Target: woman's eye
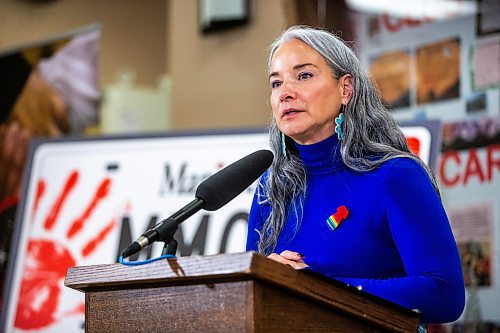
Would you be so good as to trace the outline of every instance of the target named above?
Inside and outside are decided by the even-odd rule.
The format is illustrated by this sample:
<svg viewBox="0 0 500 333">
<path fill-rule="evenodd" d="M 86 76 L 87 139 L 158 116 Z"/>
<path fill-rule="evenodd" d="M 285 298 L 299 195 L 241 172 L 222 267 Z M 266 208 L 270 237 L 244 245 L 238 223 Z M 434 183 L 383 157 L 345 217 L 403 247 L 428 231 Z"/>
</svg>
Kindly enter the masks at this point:
<svg viewBox="0 0 500 333">
<path fill-rule="evenodd" d="M 272 89 L 277 88 L 280 86 L 281 86 L 281 81 L 275 80 L 276 81 L 272 81 L 271 84 L 270 83 Z"/>
<path fill-rule="evenodd" d="M 314 74 L 307 72 L 303 72 L 305 73 L 301 73 L 298 75 L 298 79 L 301 80 L 308 79 L 312 77 L 313 75 Z"/>
</svg>

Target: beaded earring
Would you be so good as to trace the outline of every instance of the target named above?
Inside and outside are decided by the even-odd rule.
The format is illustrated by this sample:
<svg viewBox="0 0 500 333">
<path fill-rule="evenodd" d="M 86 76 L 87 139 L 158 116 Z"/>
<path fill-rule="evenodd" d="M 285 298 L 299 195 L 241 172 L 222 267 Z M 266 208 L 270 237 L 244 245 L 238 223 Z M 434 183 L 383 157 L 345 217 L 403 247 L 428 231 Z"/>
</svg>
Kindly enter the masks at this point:
<svg viewBox="0 0 500 333">
<path fill-rule="evenodd" d="M 287 156 L 286 147 L 285 136 L 282 132 L 281 134 L 281 140 L 282 152 L 285 157 Z"/>
<path fill-rule="evenodd" d="M 345 106 L 346 105 L 342 104 L 341 109 L 339 114 L 340 115 L 335 118 L 335 131 L 337 134 L 339 140 L 342 140 L 344 137 L 344 133 L 342 129 L 342 124 L 344 121 L 344 112 Z"/>
</svg>

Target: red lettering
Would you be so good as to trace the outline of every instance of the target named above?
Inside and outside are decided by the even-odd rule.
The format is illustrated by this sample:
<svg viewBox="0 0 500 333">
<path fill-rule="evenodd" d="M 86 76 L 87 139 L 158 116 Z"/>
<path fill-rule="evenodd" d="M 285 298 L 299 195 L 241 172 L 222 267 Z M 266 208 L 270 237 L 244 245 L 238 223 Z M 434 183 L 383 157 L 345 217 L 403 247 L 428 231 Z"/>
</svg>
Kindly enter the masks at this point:
<svg viewBox="0 0 500 333">
<path fill-rule="evenodd" d="M 382 23 L 388 31 L 393 33 L 400 31 L 404 27 L 415 28 L 420 26 L 425 23 L 430 23 L 434 21 L 431 18 L 425 17 L 422 19 L 417 19 L 409 17 L 403 18 L 398 18 L 392 17 L 388 14 L 382 14 Z"/>
<path fill-rule="evenodd" d="M 468 158 L 464 176 L 463 183 L 465 186 L 468 182 L 470 177 L 477 176 L 482 184 L 483 181 L 484 182 L 485 177 L 481 168 L 480 160 L 479 159 L 477 154 L 477 150 L 475 148 L 471 148 L 469 151 L 469 158 Z"/>
<path fill-rule="evenodd" d="M 494 169 L 500 171 L 500 155 L 494 156 L 494 152 L 499 153 L 500 151 L 500 144 L 496 144 L 494 145 L 487 146 L 487 178 L 490 182 L 493 178 Z"/>
<path fill-rule="evenodd" d="M 444 185 L 449 187 L 452 186 L 456 185 L 460 180 L 460 175 L 458 171 L 454 176 L 453 176 L 449 178 L 446 176 L 446 165 L 449 160 L 452 160 L 458 166 L 460 166 L 461 162 L 460 156 L 458 152 L 456 151 L 450 151 L 445 153 L 444 153 L 441 159 L 441 161 L 439 169 L 440 178 L 443 184 Z"/>
<path fill-rule="evenodd" d="M 402 20 L 393 18 L 391 17 L 387 14 L 383 14 L 382 17 L 382 21 L 387 30 L 391 32 L 396 32 L 400 30 L 402 28 L 403 24 Z"/>
<path fill-rule="evenodd" d="M 485 147 L 485 157 L 486 161 L 482 163 L 476 148 L 472 148 L 467 151 L 468 155 L 466 160 L 463 164 L 459 151 L 449 151 L 443 154 L 440 160 L 439 171 L 439 176 L 443 185 L 449 187 L 457 185 L 460 181 L 465 187 L 469 181 L 475 177 L 481 183 L 488 182 L 492 182 L 496 172 L 500 172 L 500 144 L 495 144 Z M 451 161 L 454 165 L 449 165 Z"/>
<path fill-rule="evenodd" d="M 410 18 L 408 18 L 403 21 L 408 27 L 417 27 L 421 25 L 423 23 L 419 20 Z"/>
</svg>

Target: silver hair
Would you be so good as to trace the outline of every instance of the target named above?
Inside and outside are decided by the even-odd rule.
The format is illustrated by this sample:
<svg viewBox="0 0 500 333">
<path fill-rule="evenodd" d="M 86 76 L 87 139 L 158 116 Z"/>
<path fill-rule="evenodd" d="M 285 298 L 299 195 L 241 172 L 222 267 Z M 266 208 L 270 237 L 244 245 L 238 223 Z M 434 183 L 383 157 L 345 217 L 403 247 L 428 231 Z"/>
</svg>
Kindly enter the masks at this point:
<svg viewBox="0 0 500 333">
<path fill-rule="evenodd" d="M 350 169 L 361 172 L 373 170 L 390 159 L 401 157 L 409 158 L 420 164 L 428 174 L 438 195 L 439 191 L 436 179 L 430 169 L 416 156 L 409 149 L 404 135 L 389 112 L 382 104 L 379 92 L 369 75 L 363 70 L 358 59 L 352 50 L 339 38 L 324 30 L 306 26 L 292 26 L 273 42 L 270 49 L 268 64 L 269 69 L 274 53 L 283 43 L 291 39 L 298 39 L 317 51 L 325 60 L 331 70 L 333 77 L 337 79 L 346 74 L 352 75 L 353 85 L 353 95 L 343 111 L 345 119 L 342 128 L 345 136 L 341 141 L 340 150 L 343 163 Z M 271 166 L 264 186 L 258 189 L 259 203 L 270 205 L 271 211 L 262 228 L 258 245 L 258 252 L 266 254 L 273 252 L 290 212 L 294 213 L 296 222 L 295 231 L 300 227 L 302 213 L 302 205 L 307 189 L 307 172 L 291 141 L 287 138 L 286 152 L 282 148 L 282 135 L 273 117 L 269 129 L 270 146 L 276 156 Z"/>
</svg>

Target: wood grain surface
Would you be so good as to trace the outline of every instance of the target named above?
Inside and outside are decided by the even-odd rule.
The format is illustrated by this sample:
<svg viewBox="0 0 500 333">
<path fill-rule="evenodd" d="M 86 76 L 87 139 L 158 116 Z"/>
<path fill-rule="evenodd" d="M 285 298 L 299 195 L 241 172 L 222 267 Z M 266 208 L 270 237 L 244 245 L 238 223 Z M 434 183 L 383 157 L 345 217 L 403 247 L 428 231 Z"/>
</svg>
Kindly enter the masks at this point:
<svg viewBox="0 0 500 333">
<path fill-rule="evenodd" d="M 159 261 L 141 266 L 126 266 L 118 264 L 86 266 L 69 268 L 64 285 L 86 293 L 86 322 L 87 332 L 114 332 L 113 328 L 120 328 L 120 332 L 148 331 L 197 332 L 312 332 L 320 331 L 359 332 L 416 332 L 419 314 L 334 280 L 306 271 L 297 271 L 288 266 L 282 265 L 254 252 L 246 253 L 183 257 Z M 121 322 L 127 318 L 127 324 Z"/>
</svg>

